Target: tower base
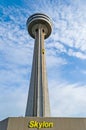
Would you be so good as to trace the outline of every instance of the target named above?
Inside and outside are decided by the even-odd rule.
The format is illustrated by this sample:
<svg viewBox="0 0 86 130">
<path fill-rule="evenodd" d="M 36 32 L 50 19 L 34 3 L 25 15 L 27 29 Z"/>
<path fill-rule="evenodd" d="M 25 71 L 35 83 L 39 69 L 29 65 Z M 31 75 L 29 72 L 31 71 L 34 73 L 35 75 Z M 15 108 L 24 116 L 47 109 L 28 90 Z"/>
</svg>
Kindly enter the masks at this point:
<svg viewBox="0 0 86 130">
<path fill-rule="evenodd" d="M 36 117 L 10 117 L 4 120 L 0 121 L 0 130 L 37 130 L 42 128 L 42 130 L 86 130 L 86 118 L 62 118 L 48 117 L 50 118 L 46 117 L 44 118 Z"/>
</svg>

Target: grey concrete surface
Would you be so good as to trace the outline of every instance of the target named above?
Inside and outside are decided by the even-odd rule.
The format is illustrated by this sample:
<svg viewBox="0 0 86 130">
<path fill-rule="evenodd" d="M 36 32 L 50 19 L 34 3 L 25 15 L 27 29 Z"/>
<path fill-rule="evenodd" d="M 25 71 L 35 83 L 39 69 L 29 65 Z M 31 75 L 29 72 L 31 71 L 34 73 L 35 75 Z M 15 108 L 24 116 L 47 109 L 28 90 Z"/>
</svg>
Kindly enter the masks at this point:
<svg viewBox="0 0 86 130">
<path fill-rule="evenodd" d="M 12 118 L 13 117 L 6 119 L 2 121 L 0 121 L 0 130 L 86 130 L 86 118 L 57 118 L 53 117 L 49 118 L 50 117 L 46 118 L 48 117 L 43 118 L 37 117 L 14 117 Z"/>
</svg>

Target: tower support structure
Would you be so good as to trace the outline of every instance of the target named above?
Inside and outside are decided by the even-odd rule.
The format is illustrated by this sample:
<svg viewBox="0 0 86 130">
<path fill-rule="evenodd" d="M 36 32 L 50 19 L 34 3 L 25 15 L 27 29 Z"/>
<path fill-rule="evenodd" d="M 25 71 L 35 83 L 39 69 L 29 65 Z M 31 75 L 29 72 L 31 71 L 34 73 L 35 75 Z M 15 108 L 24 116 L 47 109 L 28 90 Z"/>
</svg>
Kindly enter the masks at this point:
<svg viewBox="0 0 86 130">
<path fill-rule="evenodd" d="M 28 96 L 26 110 L 25 116 L 45 117 L 49 117 L 50 115 L 50 105 L 49 100 L 48 85 L 47 76 L 46 67 L 45 50 L 44 43 L 44 39 L 48 38 L 51 33 L 52 29 L 52 24 L 50 18 L 46 15 L 37 13 L 29 17 L 27 21 L 27 28 L 29 33 L 35 40 L 34 51 L 33 58 L 32 69 L 30 83 Z"/>
</svg>

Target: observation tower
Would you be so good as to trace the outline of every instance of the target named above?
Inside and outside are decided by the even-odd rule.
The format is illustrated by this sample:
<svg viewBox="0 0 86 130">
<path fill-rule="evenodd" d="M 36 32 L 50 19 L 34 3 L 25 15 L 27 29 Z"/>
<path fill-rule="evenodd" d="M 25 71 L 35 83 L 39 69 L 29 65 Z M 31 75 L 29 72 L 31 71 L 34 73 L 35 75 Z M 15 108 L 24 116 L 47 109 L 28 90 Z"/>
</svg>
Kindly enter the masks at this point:
<svg viewBox="0 0 86 130">
<path fill-rule="evenodd" d="M 27 21 L 27 27 L 28 33 L 29 33 L 31 37 L 35 39 L 34 51 L 33 58 L 32 69 L 30 83 L 28 96 L 26 110 L 25 116 L 34 117 L 49 117 L 50 115 L 50 105 L 49 101 L 48 86 L 46 70 L 46 63 L 45 54 L 44 39 L 48 38 L 50 36 L 52 29 L 52 23 L 50 19 L 47 15 L 39 13 L 37 13 L 35 14 L 30 16 Z"/>
</svg>

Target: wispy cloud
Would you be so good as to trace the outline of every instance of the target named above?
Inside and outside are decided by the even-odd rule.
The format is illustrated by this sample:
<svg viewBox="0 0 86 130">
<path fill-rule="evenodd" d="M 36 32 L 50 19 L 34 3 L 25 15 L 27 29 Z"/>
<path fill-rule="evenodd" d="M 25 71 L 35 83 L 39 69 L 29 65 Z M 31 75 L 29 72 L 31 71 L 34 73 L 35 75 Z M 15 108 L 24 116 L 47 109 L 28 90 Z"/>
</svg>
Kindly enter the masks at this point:
<svg viewBox="0 0 86 130">
<path fill-rule="evenodd" d="M 49 82 L 50 88 L 50 97 L 53 97 L 49 99 L 51 99 L 51 108 L 52 116 L 65 117 L 72 117 L 70 116 L 77 117 L 82 117 L 80 116 L 86 117 L 86 101 L 85 97 L 86 93 L 86 84 L 85 86 L 77 84 L 71 84 L 63 82 L 62 84 L 62 82 L 58 82 L 51 80 L 50 84 Z"/>
<path fill-rule="evenodd" d="M 69 56 L 73 56 L 84 60 L 85 58 L 86 60 L 86 56 L 85 53 L 78 51 L 74 51 L 71 49 L 70 48 L 68 52 Z"/>
<path fill-rule="evenodd" d="M 17 116 L 24 116 L 25 114 L 26 103 L 27 95 L 27 85 L 26 87 L 23 83 L 23 87 L 21 83 L 21 87 L 17 87 L 17 89 L 15 85 L 15 87 L 10 86 L 9 85 L 10 89 L 7 87 L 6 86 L 0 87 L 0 119 L 4 119 L 4 118 L 8 117 L 12 116 L 10 117 Z"/>
</svg>

